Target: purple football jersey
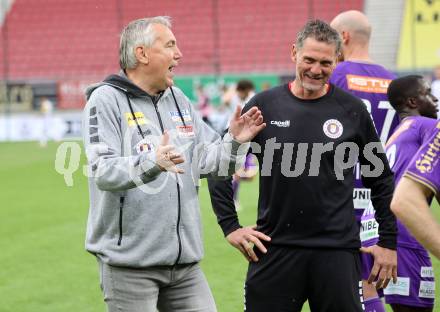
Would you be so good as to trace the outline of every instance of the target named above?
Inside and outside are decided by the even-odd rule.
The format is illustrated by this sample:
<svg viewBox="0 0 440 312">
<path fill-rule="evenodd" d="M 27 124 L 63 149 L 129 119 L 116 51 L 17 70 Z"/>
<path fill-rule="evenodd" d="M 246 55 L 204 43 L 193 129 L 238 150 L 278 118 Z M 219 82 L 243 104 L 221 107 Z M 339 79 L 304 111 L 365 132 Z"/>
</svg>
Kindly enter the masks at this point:
<svg viewBox="0 0 440 312">
<path fill-rule="evenodd" d="M 344 61 L 338 64 L 333 73 L 330 79 L 331 83 L 345 90 L 362 99 L 370 113 L 381 141 L 384 145 L 389 136 L 398 124 L 398 118 L 395 111 L 389 103 L 387 97 L 387 90 L 389 84 L 396 76 L 388 71 L 383 67 L 376 64 L 365 62 Z M 370 190 L 363 187 L 361 180 L 360 167 L 357 163 L 355 170 L 355 181 L 353 197 L 355 211 L 357 219 L 360 220 L 363 210 L 368 208 L 370 204 Z"/>
<path fill-rule="evenodd" d="M 440 167 L 439 163 L 440 155 L 440 123 L 439 121 L 432 130 L 431 135 L 428 141 L 424 143 L 413 158 L 404 175 L 426 186 L 433 191 L 436 196 L 440 187 Z"/>
<path fill-rule="evenodd" d="M 433 129 L 435 129 L 437 123 L 436 119 L 429 118 L 418 116 L 412 116 L 404 119 L 389 139 L 386 145 L 386 151 L 390 166 L 395 174 L 395 183 L 398 183 L 412 159 L 422 145 L 429 140 Z M 424 250 L 424 249 L 403 225 L 399 220 L 398 223 L 398 246 L 420 249 Z"/>
<path fill-rule="evenodd" d="M 397 184 L 403 175 L 413 178 L 434 189 L 429 179 L 436 175 L 434 172 L 438 158 L 437 153 L 440 149 L 440 125 L 437 120 L 421 117 L 409 117 L 402 121 L 387 143 L 386 150 L 390 165 L 394 172 Z M 390 283 L 384 291 L 387 304 L 398 304 L 410 306 L 433 308 L 435 296 L 435 284 L 433 268 L 428 253 L 407 230 L 398 219 L 398 246 L 397 253 L 399 265 L 397 269 L 398 279 L 396 284 Z M 440 180 L 432 179 L 437 182 Z"/>
</svg>

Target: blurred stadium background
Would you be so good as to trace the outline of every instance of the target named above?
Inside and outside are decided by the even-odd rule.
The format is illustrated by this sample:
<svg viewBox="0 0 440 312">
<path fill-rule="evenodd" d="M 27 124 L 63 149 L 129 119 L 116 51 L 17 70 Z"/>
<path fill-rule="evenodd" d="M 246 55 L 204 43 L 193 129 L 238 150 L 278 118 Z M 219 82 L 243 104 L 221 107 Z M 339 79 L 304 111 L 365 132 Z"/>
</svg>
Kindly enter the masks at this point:
<svg viewBox="0 0 440 312">
<path fill-rule="evenodd" d="M 241 78 L 252 79 L 257 90 L 293 79 L 294 67 L 290 59 L 290 49 L 297 31 L 308 19 L 319 18 L 328 21 L 342 11 L 353 9 L 364 11 L 372 22 L 373 32 L 370 49 L 373 59 L 398 74 L 421 73 L 429 79 L 433 78 L 433 68 L 440 64 L 440 0 L 153 0 L 0 0 L 0 143 L 0 200 L 2 204 L 0 210 L 0 311 L 103 311 L 96 266 L 92 257 L 83 252 L 83 244 L 88 197 L 85 177 L 80 170 L 75 173 L 73 187 L 67 187 L 62 177 L 54 170 L 54 160 L 59 142 L 51 143 L 44 150 L 37 142 L 44 134 L 48 139 L 75 140 L 81 136 L 81 110 L 85 103 L 84 90 L 86 86 L 118 71 L 118 47 L 120 29 L 131 20 L 148 16 L 167 15 L 173 18 L 173 29 L 184 56 L 176 71 L 176 83 L 193 101 L 197 101 L 196 87 L 200 85 L 213 106 L 218 105 L 222 86 L 232 84 Z M 242 311 L 242 287 L 246 266 L 240 255 L 228 246 L 216 224 L 205 187 L 201 194 L 205 228 L 206 256 L 203 265 L 215 295 L 220 312 Z M 255 218 L 255 182 L 244 186 L 241 194 L 244 223 L 253 223 Z M 45 128 L 46 110 L 53 110 L 49 129 Z M 54 107 L 41 107 L 45 99 L 49 99 Z"/>
<path fill-rule="evenodd" d="M 242 77 L 252 78 L 258 91 L 265 85 L 275 85 L 282 81 L 291 79 L 294 73 L 294 67 L 290 59 L 290 49 L 298 29 L 310 18 L 318 18 L 329 21 L 339 12 L 350 9 L 357 9 L 365 12 L 373 25 L 371 52 L 373 59 L 396 73 L 421 72 L 429 77 L 434 66 L 440 64 L 440 2 L 436 0 L 330 0 L 166 0 L 156 1 L 132 0 L 1 0 L 0 81 L 0 141 L 9 141 L 37 139 L 42 129 L 42 117 L 34 114 L 39 111 L 43 97 L 50 98 L 55 108 L 52 136 L 67 138 L 80 136 L 79 110 L 84 106 L 84 89 L 89 83 L 100 81 L 107 75 L 118 71 L 118 39 L 121 28 L 130 20 L 146 16 L 167 15 L 173 17 L 173 29 L 184 56 L 176 72 L 177 76 L 176 83 L 192 100 L 196 101 L 195 86 L 201 85 L 213 103 L 217 103 L 221 85 L 232 83 Z"/>
</svg>

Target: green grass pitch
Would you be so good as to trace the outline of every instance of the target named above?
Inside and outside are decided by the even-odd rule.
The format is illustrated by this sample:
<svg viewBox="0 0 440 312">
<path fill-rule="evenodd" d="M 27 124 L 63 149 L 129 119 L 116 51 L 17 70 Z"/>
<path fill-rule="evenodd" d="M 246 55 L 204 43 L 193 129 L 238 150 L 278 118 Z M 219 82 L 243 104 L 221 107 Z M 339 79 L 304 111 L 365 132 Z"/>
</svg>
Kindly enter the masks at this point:
<svg viewBox="0 0 440 312">
<path fill-rule="evenodd" d="M 77 170 L 73 177 L 73 187 L 66 186 L 63 176 L 55 171 L 55 157 L 58 144 L 52 143 L 46 148 L 42 148 L 35 142 L 29 143 L 0 143 L 0 150 L 0 269 L 0 312 L 92 312 L 105 311 L 105 307 L 99 287 L 98 271 L 95 259 L 84 250 L 84 239 L 88 207 L 87 181 L 81 170 Z M 202 265 L 214 294 L 219 312 L 234 312 L 243 311 L 243 285 L 247 263 L 240 253 L 226 242 L 212 212 L 206 185 L 203 180 L 200 196 L 204 227 L 205 255 Z M 255 224 L 257 193 L 257 180 L 242 184 L 240 196 L 241 203 L 240 220 L 243 225 Z M 440 271 L 439 262 L 434 259 L 434 266 L 438 285 Z M 439 216 L 438 206 L 433 208 Z M 84 161 L 84 151 L 82 150 L 81 160 Z M 306 304 L 303 311 L 310 311 Z"/>
</svg>

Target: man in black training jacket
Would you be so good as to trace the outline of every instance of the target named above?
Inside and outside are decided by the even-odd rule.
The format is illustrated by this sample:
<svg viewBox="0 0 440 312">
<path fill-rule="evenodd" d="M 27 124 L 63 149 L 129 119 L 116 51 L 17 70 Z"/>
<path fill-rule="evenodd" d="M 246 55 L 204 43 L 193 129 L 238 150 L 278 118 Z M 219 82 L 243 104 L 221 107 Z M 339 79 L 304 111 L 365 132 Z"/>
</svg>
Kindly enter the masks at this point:
<svg viewBox="0 0 440 312">
<path fill-rule="evenodd" d="M 296 79 L 290 83 L 267 90 L 253 97 L 245 107 L 244 111 L 256 106 L 260 109 L 268 126 L 253 139 L 250 151 L 259 159 L 260 178 L 257 228 L 240 226 L 234 207 L 230 180 L 209 182 L 212 203 L 220 225 L 228 241 L 242 252 L 250 262 L 245 285 L 245 312 L 257 312 L 300 311 L 304 302 L 308 300 L 312 311 L 363 312 L 360 267 L 360 253 L 359 226 L 355 220 L 352 196 L 354 175 L 353 167 L 358 157 L 362 167 L 363 183 L 372 190 L 371 195 L 379 227 L 379 243 L 368 250 L 376 259 L 368 282 L 375 282 L 377 287 L 386 287 L 391 278 L 396 279 L 396 221 L 389 207 L 393 192 L 393 177 L 369 113 L 360 99 L 328 83 L 341 48 L 341 40 L 337 32 L 324 22 L 317 20 L 308 22 L 298 34 L 292 49 L 292 59 L 296 64 Z"/>
</svg>

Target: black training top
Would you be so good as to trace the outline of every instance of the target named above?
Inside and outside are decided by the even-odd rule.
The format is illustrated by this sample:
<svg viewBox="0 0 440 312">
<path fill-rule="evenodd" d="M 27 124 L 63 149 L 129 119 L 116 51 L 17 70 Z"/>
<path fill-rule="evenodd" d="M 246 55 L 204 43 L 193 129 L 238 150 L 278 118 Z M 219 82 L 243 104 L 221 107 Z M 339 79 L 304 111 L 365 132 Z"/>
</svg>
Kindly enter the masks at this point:
<svg viewBox="0 0 440 312">
<path fill-rule="evenodd" d="M 354 96 L 332 85 L 328 93 L 319 99 L 305 100 L 293 96 L 287 84 L 260 93 L 253 97 L 246 106 L 244 112 L 255 105 L 260 109 L 267 125 L 253 140 L 255 146 L 251 150 L 259 160 L 260 176 L 257 229 L 271 237 L 271 244 L 297 247 L 320 248 L 360 248 L 359 226 L 355 219 L 353 203 L 354 165 L 359 153 L 359 163 L 364 166 L 362 179 L 366 187 L 371 188 L 371 199 L 376 211 L 376 219 L 379 224 L 379 246 L 395 249 L 397 228 L 395 218 L 389 209 L 394 187 L 393 174 L 390 169 L 371 118 L 362 101 Z M 213 207 L 225 235 L 240 227 L 233 203 L 231 180 L 223 181 L 210 180 L 209 185 Z M 366 171 L 370 171 L 370 177 L 365 177 Z"/>
</svg>

